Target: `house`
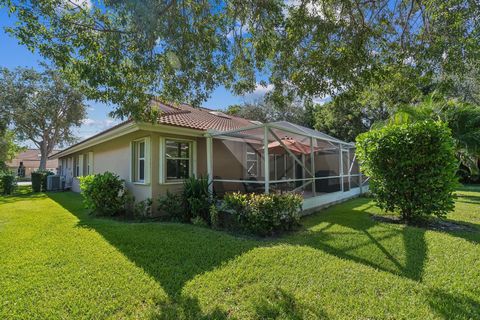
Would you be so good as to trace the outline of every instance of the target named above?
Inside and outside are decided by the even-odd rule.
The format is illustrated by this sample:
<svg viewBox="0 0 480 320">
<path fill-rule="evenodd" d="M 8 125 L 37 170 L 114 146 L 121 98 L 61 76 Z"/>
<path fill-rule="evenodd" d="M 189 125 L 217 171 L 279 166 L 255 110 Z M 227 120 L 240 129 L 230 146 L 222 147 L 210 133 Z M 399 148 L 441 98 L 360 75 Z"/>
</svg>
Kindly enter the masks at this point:
<svg viewBox="0 0 480 320">
<path fill-rule="evenodd" d="M 16 157 L 6 164 L 9 170 L 21 178 L 25 178 L 27 179 L 31 178 L 31 173 L 39 169 L 40 161 L 40 150 L 36 149 L 27 149 L 24 151 L 19 153 Z M 46 165 L 46 169 L 53 172 L 56 172 L 58 165 L 58 159 L 48 159 Z M 52 154 L 59 152 L 55 149 Z"/>
<path fill-rule="evenodd" d="M 363 183 L 355 158 L 353 145 L 317 131 L 285 122 L 278 122 L 265 124 L 229 115 L 204 108 L 197 108 L 184 104 L 169 104 L 154 100 L 152 104 L 161 111 L 156 123 L 142 123 L 128 120 L 53 155 L 50 159 L 58 159 L 60 172 L 74 191 L 79 191 L 78 176 L 109 171 L 115 173 L 125 180 L 127 187 L 139 201 L 148 198 L 156 199 L 168 191 L 174 192 L 180 190 L 184 179 L 189 176 L 208 176 L 212 182 L 211 187 L 218 196 L 230 191 L 255 192 L 282 192 L 291 191 L 303 193 L 305 199 L 304 208 L 310 209 L 359 194 Z"/>
</svg>

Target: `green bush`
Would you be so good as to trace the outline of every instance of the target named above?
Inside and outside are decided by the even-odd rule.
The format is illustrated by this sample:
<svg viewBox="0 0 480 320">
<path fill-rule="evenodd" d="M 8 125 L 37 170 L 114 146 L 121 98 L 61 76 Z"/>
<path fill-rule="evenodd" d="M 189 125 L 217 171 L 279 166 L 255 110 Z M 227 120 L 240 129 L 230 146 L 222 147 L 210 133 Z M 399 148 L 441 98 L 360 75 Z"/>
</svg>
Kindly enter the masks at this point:
<svg viewBox="0 0 480 320">
<path fill-rule="evenodd" d="M 209 183 L 207 178 L 197 178 L 193 176 L 185 180 L 183 184 L 183 188 L 180 194 L 171 193 L 167 191 L 167 194 L 159 198 L 159 210 L 167 215 L 170 220 L 182 222 L 192 222 L 194 218 L 200 217 L 205 223 L 210 223 L 210 208 L 213 202 L 213 198 L 211 193 L 209 190 Z"/>
<path fill-rule="evenodd" d="M 32 172 L 31 175 L 32 191 L 35 192 L 39 192 L 41 191 L 42 175 L 40 172 Z"/>
<path fill-rule="evenodd" d="M 188 216 L 186 213 L 185 207 L 183 203 L 182 194 L 172 193 L 167 191 L 166 195 L 162 196 L 158 199 L 158 208 L 160 212 L 164 214 L 170 220 L 180 222 L 188 222 Z"/>
<path fill-rule="evenodd" d="M 50 175 L 54 175 L 54 173 L 50 171 L 46 170 L 37 170 L 37 171 L 31 173 L 32 188 L 33 192 L 43 192 L 47 191 L 47 177 Z"/>
<path fill-rule="evenodd" d="M 192 224 L 197 226 L 204 227 L 208 227 L 208 223 L 202 218 L 199 216 L 197 216 L 193 218 L 192 217 L 191 222 Z"/>
<path fill-rule="evenodd" d="M 217 204 L 212 204 L 209 209 L 210 220 L 210 224 L 212 227 L 213 228 L 218 228 L 220 227 L 220 223 L 219 218 L 220 220 L 219 213 L 218 209 L 216 205 Z"/>
<path fill-rule="evenodd" d="M 224 198 L 224 205 L 227 210 L 231 210 L 241 228 L 249 232 L 262 236 L 272 235 L 277 232 L 290 230 L 299 224 L 301 207 L 303 198 L 300 195 L 291 193 L 279 194 L 253 194 L 255 193 L 243 194 L 238 192 L 236 193 L 226 194 Z"/>
<path fill-rule="evenodd" d="M 80 178 L 80 184 L 81 192 L 84 198 L 85 206 L 93 213 L 100 216 L 114 216 L 125 212 L 125 192 L 124 181 L 117 175 L 106 171 L 105 173 L 85 176 Z"/>
<path fill-rule="evenodd" d="M 133 211 L 135 219 L 141 219 L 141 220 L 152 217 L 152 206 L 153 202 L 151 198 L 144 199 L 146 200 L 136 202 L 134 206 L 134 211 Z"/>
<path fill-rule="evenodd" d="M 17 185 L 16 178 L 11 172 L 4 172 L 0 173 L 0 189 L 1 193 L 5 195 L 9 195 L 13 193 Z"/>
<path fill-rule="evenodd" d="M 393 125 L 359 135 L 357 139 L 357 156 L 360 161 L 362 170 L 370 179 L 370 190 L 381 209 L 392 212 L 399 212 L 402 218 L 407 221 L 432 215 L 443 216 L 454 208 L 453 192 L 457 183 L 456 174 L 458 164 L 455 155 L 454 143 L 449 129 L 444 123 L 427 121 L 412 124 L 398 125 Z"/>
<path fill-rule="evenodd" d="M 126 218 L 133 219 L 142 220 L 147 219 L 152 217 L 152 206 L 153 202 L 151 198 L 148 198 L 142 201 L 137 201 L 132 193 L 128 189 L 124 189 L 122 194 L 123 208 L 123 212 Z"/>
<path fill-rule="evenodd" d="M 210 215 L 209 213 L 211 204 L 213 203 L 213 198 L 211 193 L 209 189 L 209 183 L 207 178 L 197 178 L 193 176 L 185 180 L 183 186 L 182 198 L 185 208 L 186 217 L 189 221 L 193 218 L 197 217 L 201 217 L 205 221 L 210 222 Z"/>
</svg>

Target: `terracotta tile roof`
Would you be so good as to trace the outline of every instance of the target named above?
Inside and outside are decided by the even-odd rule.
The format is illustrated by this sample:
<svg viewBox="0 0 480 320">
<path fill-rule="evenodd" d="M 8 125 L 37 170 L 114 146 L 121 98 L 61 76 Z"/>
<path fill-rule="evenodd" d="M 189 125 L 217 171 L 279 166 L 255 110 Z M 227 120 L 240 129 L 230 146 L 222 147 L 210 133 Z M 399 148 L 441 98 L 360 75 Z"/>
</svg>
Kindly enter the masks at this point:
<svg viewBox="0 0 480 320">
<path fill-rule="evenodd" d="M 218 131 L 228 131 L 251 126 L 259 123 L 259 122 L 225 114 L 220 111 L 213 110 L 206 108 L 196 108 L 186 104 L 175 104 L 162 102 L 158 100 L 152 100 L 151 105 L 160 109 L 160 114 L 157 120 L 158 124 L 168 125 L 187 128 L 204 131 L 211 129 Z M 129 119 L 117 125 L 73 145 L 59 152 L 62 153 L 96 138 L 100 137 L 106 133 L 114 130 L 124 125 L 133 121 Z M 59 153 L 56 153 L 49 157 L 57 157 Z"/>
<path fill-rule="evenodd" d="M 21 161 L 23 164 L 26 168 L 33 168 L 37 169 L 40 164 L 40 151 L 37 149 L 28 149 L 23 152 L 19 153 L 13 160 L 6 164 L 9 168 L 17 168 L 20 164 Z M 46 168 L 54 168 L 58 167 L 58 160 L 47 160 Z M 52 153 L 58 152 L 58 150 L 54 150 Z"/>
<path fill-rule="evenodd" d="M 158 123 L 168 125 L 177 126 L 206 131 L 206 130 L 211 129 L 221 131 L 233 130 L 245 127 L 252 126 L 254 123 L 246 119 L 225 114 L 222 112 L 212 110 L 205 108 L 195 108 L 186 104 L 167 104 L 155 100 L 151 103 L 160 109 L 161 113 L 158 119 Z"/>
</svg>

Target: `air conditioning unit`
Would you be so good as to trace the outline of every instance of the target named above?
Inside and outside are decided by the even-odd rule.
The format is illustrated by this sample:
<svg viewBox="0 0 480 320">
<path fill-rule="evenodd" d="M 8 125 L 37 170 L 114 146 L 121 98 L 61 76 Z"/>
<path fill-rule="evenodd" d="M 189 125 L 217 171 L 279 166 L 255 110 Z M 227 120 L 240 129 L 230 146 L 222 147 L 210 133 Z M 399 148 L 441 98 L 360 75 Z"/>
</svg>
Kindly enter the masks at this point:
<svg viewBox="0 0 480 320">
<path fill-rule="evenodd" d="M 64 179 L 62 176 L 56 175 L 49 175 L 51 176 L 47 176 L 47 191 L 52 191 L 63 190 L 65 183 Z"/>
</svg>

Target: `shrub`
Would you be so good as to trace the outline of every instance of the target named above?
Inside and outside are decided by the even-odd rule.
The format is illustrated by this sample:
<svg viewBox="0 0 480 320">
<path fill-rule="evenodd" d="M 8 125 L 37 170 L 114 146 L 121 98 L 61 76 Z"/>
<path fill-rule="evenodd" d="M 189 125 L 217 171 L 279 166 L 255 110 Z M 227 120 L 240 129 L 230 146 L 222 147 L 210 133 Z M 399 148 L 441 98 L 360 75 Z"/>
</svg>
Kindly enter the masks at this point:
<svg viewBox="0 0 480 320">
<path fill-rule="evenodd" d="M 122 211 L 128 219 L 129 218 L 143 220 L 147 218 L 152 218 L 152 206 L 153 202 L 151 198 L 148 198 L 142 201 L 135 201 L 135 197 L 128 189 L 124 189 L 122 197 L 123 207 Z"/>
<path fill-rule="evenodd" d="M 46 170 L 38 170 L 34 172 L 32 172 L 31 176 L 32 184 L 32 188 L 33 192 L 39 192 L 43 191 L 43 192 L 47 191 L 47 177 L 50 175 L 54 175 L 54 173 L 50 171 Z"/>
<path fill-rule="evenodd" d="M 208 223 L 202 218 L 199 216 L 197 216 L 191 219 L 191 223 L 194 225 L 204 227 L 208 227 Z"/>
<path fill-rule="evenodd" d="M 185 207 L 183 203 L 182 196 L 181 194 L 172 193 L 167 191 L 166 195 L 162 196 L 158 199 L 158 209 L 166 215 L 169 220 L 181 222 L 179 221 L 188 222 L 188 216 L 186 213 Z"/>
<path fill-rule="evenodd" d="M 209 213 L 210 207 L 213 202 L 212 194 L 210 192 L 209 187 L 209 183 L 207 178 L 197 178 L 193 176 L 184 181 L 182 196 L 185 208 L 186 218 L 189 220 L 196 217 L 201 217 L 205 221 L 210 221 L 210 217 Z"/>
<path fill-rule="evenodd" d="M 299 224 L 300 213 L 303 198 L 300 195 L 291 193 L 279 194 L 244 194 L 236 193 L 226 194 L 224 198 L 224 206 L 228 209 L 232 210 L 240 227 L 245 230 L 261 236 L 271 235 L 277 232 L 290 230 Z"/>
<path fill-rule="evenodd" d="M 13 193 L 17 185 L 16 178 L 11 172 L 2 172 L 4 173 L 0 173 L 0 187 L 1 193 L 5 195 L 9 195 Z"/>
<path fill-rule="evenodd" d="M 454 143 L 449 129 L 444 123 L 427 121 L 410 124 L 389 126 L 362 134 L 357 139 L 357 156 L 360 161 L 363 172 L 370 177 L 370 190 L 381 209 L 388 211 L 398 211 L 406 221 L 431 215 L 442 216 L 454 208 L 453 193 L 456 183 L 456 173 L 458 166 L 454 151 Z"/>
<path fill-rule="evenodd" d="M 216 204 L 212 204 L 209 209 L 210 221 L 210 225 L 214 228 L 219 228 L 220 226 L 219 216 L 219 212 L 217 208 Z"/>
<path fill-rule="evenodd" d="M 124 210 L 126 215 L 131 215 L 132 218 L 134 218 L 135 214 L 135 198 L 133 194 L 127 189 L 125 189 L 123 194 L 123 198 Z"/>
<path fill-rule="evenodd" d="M 41 190 L 41 184 L 42 174 L 38 172 L 33 172 L 31 173 L 32 191 L 35 192 L 40 192 Z"/>
<path fill-rule="evenodd" d="M 115 174 L 108 172 L 104 173 L 80 177 L 80 186 L 85 205 L 93 213 L 100 216 L 112 216 L 120 214 L 124 211 L 125 195 L 124 181 Z"/>
<path fill-rule="evenodd" d="M 135 218 L 143 220 L 143 219 L 150 218 L 152 215 L 152 206 L 153 202 L 151 198 L 147 198 L 147 199 L 135 203 L 133 212 Z"/>
</svg>

